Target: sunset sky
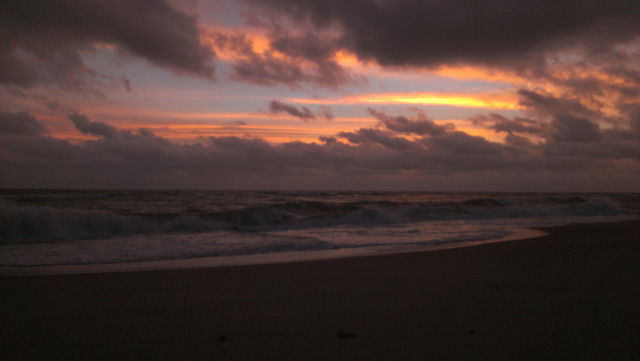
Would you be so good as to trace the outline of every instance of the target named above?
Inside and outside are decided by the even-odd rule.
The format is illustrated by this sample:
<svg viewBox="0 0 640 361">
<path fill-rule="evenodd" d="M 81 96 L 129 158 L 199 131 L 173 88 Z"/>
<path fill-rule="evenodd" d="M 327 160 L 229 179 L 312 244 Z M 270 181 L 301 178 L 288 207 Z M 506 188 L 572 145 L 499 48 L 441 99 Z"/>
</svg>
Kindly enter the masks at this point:
<svg viewBox="0 0 640 361">
<path fill-rule="evenodd" d="M 278 189 L 473 191 L 640 191 L 640 1 L 611 0 L 447 0 L 264 0 L 260 1 L 154 0 L 25 0 L 3 2 L 0 7 L 0 187 L 180 189 Z"/>
</svg>

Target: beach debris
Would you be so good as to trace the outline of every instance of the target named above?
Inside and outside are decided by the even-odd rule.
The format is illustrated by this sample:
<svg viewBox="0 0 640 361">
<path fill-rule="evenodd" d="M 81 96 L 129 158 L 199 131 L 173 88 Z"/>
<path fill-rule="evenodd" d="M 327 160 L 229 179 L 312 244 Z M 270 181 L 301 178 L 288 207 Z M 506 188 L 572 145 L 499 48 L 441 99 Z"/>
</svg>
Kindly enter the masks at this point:
<svg viewBox="0 0 640 361">
<path fill-rule="evenodd" d="M 355 338 L 356 336 L 354 332 L 348 331 L 344 329 L 339 329 L 336 334 L 337 337 L 340 338 L 344 339 L 349 338 Z"/>
</svg>

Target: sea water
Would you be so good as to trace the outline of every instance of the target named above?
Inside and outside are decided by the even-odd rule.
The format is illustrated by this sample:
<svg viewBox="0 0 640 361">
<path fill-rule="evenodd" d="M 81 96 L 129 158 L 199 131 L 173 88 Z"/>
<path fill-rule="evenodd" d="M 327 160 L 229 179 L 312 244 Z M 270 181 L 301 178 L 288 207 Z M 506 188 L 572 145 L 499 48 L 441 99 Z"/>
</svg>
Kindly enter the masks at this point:
<svg viewBox="0 0 640 361">
<path fill-rule="evenodd" d="M 207 265 L 260 263 L 270 261 L 284 262 L 292 260 L 350 256 L 462 246 L 509 239 L 526 228 L 579 223 L 637 219 L 640 215 L 640 194 L 510 193 L 353 192 L 215 191 L 56 190 L 0 190 L 0 266 L 5 270 L 19 266 L 138 264 L 153 261 L 207 260 Z"/>
</svg>

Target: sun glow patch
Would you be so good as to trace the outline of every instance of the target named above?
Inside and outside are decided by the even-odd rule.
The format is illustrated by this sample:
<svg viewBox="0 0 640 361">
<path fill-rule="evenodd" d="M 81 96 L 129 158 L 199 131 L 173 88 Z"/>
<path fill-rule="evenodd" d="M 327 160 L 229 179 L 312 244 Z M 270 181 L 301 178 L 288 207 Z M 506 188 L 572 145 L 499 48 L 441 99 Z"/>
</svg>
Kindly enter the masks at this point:
<svg viewBox="0 0 640 361">
<path fill-rule="evenodd" d="M 517 99 L 515 94 L 506 93 L 502 94 L 498 93 L 480 93 L 476 94 L 452 93 L 408 93 L 368 94 L 349 96 L 338 98 L 318 99 L 289 98 L 288 101 L 303 104 L 402 104 L 425 105 L 440 105 L 473 108 L 506 109 L 510 110 L 522 108 L 518 104 Z"/>
</svg>

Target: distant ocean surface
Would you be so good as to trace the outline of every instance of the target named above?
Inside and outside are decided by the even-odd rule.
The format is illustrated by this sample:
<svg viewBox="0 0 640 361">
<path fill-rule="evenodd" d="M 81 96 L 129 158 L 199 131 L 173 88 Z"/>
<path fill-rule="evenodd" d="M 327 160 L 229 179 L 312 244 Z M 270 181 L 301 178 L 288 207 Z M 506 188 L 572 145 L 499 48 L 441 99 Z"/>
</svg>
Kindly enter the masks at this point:
<svg viewBox="0 0 640 361">
<path fill-rule="evenodd" d="M 206 191 L 33 190 L 0 190 L 0 266 L 88 265 L 170 260 L 213 258 L 229 260 L 249 256 L 258 262 L 261 256 L 278 255 L 280 260 L 294 260 L 298 254 L 327 257 L 370 254 L 467 245 L 503 239 L 512 235 L 515 230 L 529 227 L 636 219 L 640 217 L 640 194 L 496 193 L 358 192 Z"/>
</svg>

